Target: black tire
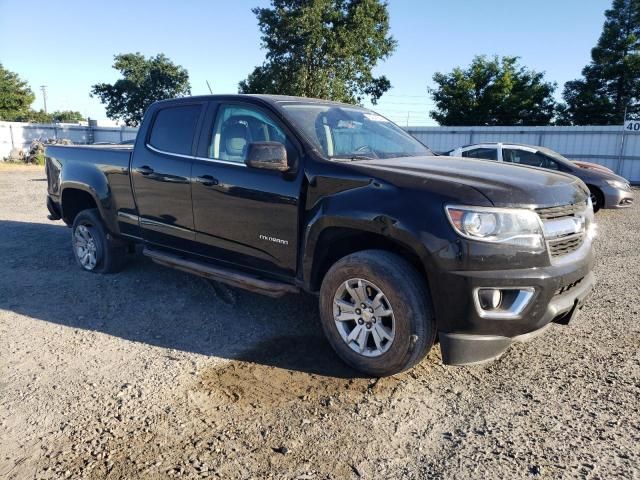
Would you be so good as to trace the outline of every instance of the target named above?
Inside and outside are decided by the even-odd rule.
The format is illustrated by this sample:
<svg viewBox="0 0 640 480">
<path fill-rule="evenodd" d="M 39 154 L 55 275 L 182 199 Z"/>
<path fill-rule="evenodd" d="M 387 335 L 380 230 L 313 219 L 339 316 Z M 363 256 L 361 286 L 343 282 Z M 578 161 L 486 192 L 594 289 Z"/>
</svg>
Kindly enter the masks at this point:
<svg viewBox="0 0 640 480">
<path fill-rule="evenodd" d="M 602 193 L 598 188 L 593 186 L 589 186 L 590 193 L 593 206 L 594 213 L 598 212 L 604 205 L 604 197 Z"/>
<path fill-rule="evenodd" d="M 329 270 L 323 280 L 320 293 L 320 314 L 323 330 L 331 345 L 341 359 L 354 368 L 370 376 L 379 377 L 393 375 L 410 368 L 420 362 L 427 354 L 435 341 L 436 333 L 436 325 L 428 289 L 424 279 L 411 264 L 398 255 L 382 250 L 366 250 L 349 255 L 336 262 Z M 366 356 L 352 349 L 339 331 L 334 318 L 334 298 L 343 288 L 344 283 L 352 279 L 362 279 L 376 286 L 384 294 L 393 313 L 395 324 L 395 335 L 387 350 L 375 357 Z M 353 321 L 354 329 L 357 322 Z"/>
<path fill-rule="evenodd" d="M 127 244 L 115 238 L 107 232 L 101 219 L 97 209 L 88 209 L 80 212 L 75 217 L 72 228 L 72 247 L 75 259 L 78 264 L 83 270 L 98 273 L 114 273 L 122 270 L 126 262 L 127 248 Z M 82 242 L 77 239 L 78 234 L 81 238 L 83 234 L 89 236 L 95 251 L 95 262 L 84 262 L 79 253 L 78 244 Z"/>
</svg>

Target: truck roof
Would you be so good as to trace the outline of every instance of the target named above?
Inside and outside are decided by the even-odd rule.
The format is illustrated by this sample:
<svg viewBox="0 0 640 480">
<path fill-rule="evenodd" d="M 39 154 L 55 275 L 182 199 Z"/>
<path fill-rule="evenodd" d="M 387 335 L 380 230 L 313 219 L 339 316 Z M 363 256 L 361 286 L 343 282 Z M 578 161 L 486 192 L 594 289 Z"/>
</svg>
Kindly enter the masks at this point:
<svg viewBox="0 0 640 480">
<path fill-rule="evenodd" d="M 334 105 L 338 105 L 352 107 L 356 107 L 358 106 L 329 100 L 305 97 L 297 96 L 262 94 L 211 94 L 209 95 L 203 95 L 183 97 L 164 100 L 157 102 L 172 102 L 189 101 L 194 99 L 201 100 L 212 100 L 247 99 L 259 99 L 267 103 L 274 104 L 274 105 L 286 103 L 291 103 L 295 102 Z"/>
</svg>

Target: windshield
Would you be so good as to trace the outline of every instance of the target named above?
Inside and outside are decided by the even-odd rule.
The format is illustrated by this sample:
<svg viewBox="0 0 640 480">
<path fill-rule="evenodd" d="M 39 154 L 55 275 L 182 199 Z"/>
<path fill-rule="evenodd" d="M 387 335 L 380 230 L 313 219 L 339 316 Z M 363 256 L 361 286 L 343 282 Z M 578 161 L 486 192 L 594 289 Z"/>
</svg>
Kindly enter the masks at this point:
<svg viewBox="0 0 640 480">
<path fill-rule="evenodd" d="M 392 122 L 372 111 L 363 108 L 328 104 L 287 103 L 282 105 L 290 121 L 297 127 L 302 130 L 308 139 L 329 159 L 345 159 L 352 160 L 434 155 L 429 149 Z"/>
</svg>

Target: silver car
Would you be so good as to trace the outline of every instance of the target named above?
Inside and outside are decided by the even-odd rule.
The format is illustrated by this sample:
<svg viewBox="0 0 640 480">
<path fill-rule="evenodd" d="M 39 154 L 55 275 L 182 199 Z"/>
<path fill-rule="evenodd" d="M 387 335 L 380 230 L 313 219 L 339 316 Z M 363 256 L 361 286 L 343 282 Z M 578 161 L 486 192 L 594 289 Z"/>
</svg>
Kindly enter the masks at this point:
<svg viewBox="0 0 640 480">
<path fill-rule="evenodd" d="M 446 153 L 451 156 L 483 159 L 506 162 L 549 169 L 569 173 L 581 179 L 590 189 L 594 212 L 601 208 L 612 209 L 628 207 L 632 205 L 634 198 L 629 182 L 624 178 L 606 169 L 590 168 L 576 164 L 556 152 L 545 147 L 506 143 L 482 143 L 460 147 Z"/>
</svg>

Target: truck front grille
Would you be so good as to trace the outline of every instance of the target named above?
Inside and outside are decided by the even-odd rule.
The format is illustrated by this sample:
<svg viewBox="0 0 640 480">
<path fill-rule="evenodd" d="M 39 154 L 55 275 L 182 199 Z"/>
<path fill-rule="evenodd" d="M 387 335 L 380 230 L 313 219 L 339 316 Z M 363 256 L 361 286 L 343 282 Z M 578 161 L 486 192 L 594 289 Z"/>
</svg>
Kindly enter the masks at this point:
<svg viewBox="0 0 640 480">
<path fill-rule="evenodd" d="M 577 215 L 575 214 L 580 213 L 587 207 L 587 200 L 585 202 L 559 206 L 544 208 L 535 209 L 542 221 L 548 220 Z"/>
<path fill-rule="evenodd" d="M 543 223 L 556 221 L 569 217 L 579 217 L 583 215 L 588 206 L 588 199 L 583 202 L 537 209 L 536 211 Z M 585 236 L 585 232 L 581 232 L 562 236 L 547 238 L 547 246 L 551 257 L 560 257 L 571 253 L 579 249 L 583 243 Z"/>
<path fill-rule="evenodd" d="M 549 251 L 552 257 L 556 257 L 568 254 L 578 249 L 582 244 L 584 237 L 583 233 L 576 235 L 572 235 L 568 237 L 563 237 L 556 239 L 548 241 Z"/>
</svg>

